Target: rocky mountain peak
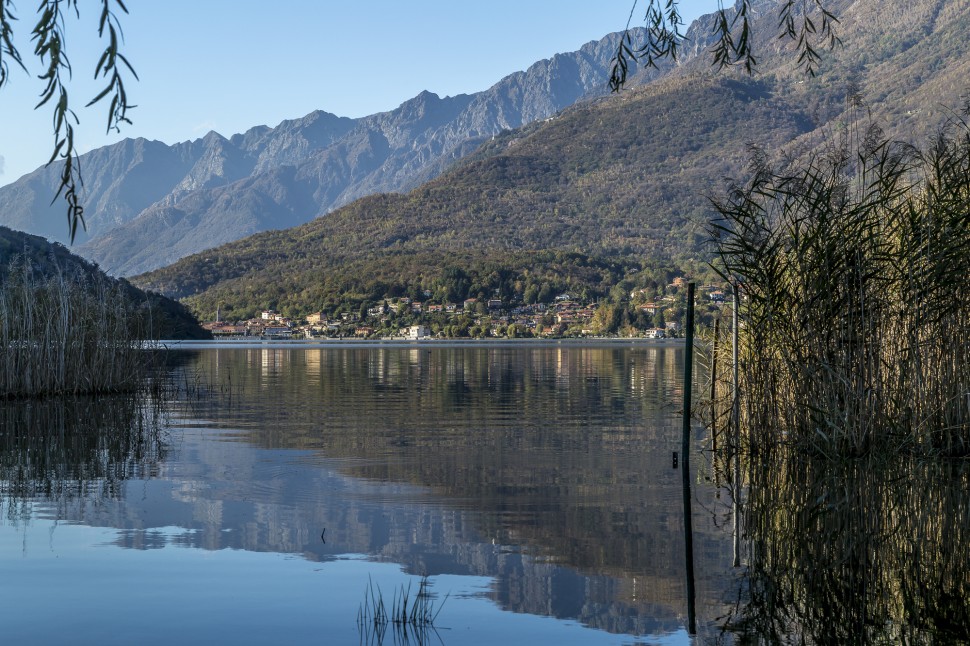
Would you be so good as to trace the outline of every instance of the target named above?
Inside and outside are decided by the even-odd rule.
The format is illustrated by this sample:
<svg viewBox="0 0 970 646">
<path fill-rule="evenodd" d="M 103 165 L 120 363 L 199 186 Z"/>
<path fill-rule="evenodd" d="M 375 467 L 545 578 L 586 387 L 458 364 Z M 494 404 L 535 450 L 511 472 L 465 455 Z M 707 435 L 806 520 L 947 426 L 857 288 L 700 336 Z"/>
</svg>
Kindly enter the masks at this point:
<svg viewBox="0 0 970 646">
<path fill-rule="evenodd" d="M 128 140 L 81 156 L 86 182 L 83 196 L 89 230 L 79 251 L 111 272 L 126 276 L 155 268 L 180 257 L 263 229 L 305 222 L 370 193 L 405 191 L 435 176 L 497 133 L 551 116 L 584 97 L 603 93 L 619 34 L 585 44 L 579 51 L 560 54 L 503 78 L 486 91 L 444 98 L 427 89 L 394 109 L 355 120 L 319 110 L 273 127 L 257 126 L 228 138 L 214 131 L 197 140 L 166 146 L 158 142 Z M 56 169 L 51 168 L 0 189 L 0 223 L 63 240 L 67 237 L 60 205 L 47 205 L 56 188 Z"/>
</svg>

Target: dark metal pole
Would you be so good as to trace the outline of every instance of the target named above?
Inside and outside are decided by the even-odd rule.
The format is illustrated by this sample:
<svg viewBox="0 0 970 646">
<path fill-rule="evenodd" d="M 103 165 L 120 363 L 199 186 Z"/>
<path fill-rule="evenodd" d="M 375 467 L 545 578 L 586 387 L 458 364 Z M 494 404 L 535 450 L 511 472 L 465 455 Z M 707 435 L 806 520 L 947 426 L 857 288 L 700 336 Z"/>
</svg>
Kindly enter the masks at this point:
<svg viewBox="0 0 970 646">
<path fill-rule="evenodd" d="M 717 453 L 717 411 L 716 400 L 717 366 L 718 344 L 719 337 L 720 318 L 716 318 L 714 324 L 714 336 L 712 350 L 711 375 L 711 386 L 710 390 L 711 410 L 712 452 Z"/>
<path fill-rule="evenodd" d="M 733 297 L 733 320 L 732 339 L 733 343 L 732 354 L 732 414 L 732 426 L 735 433 L 735 451 L 737 454 L 740 450 L 740 432 L 739 419 L 740 413 L 739 390 L 739 316 L 738 312 L 739 306 L 739 290 L 737 285 L 732 285 Z"/>
<path fill-rule="evenodd" d="M 733 566 L 740 567 L 741 520 L 740 515 L 741 478 L 740 457 L 740 426 L 739 373 L 739 316 L 738 312 L 740 303 L 738 287 L 736 283 L 732 286 L 733 302 L 733 317 L 732 380 L 732 401 L 731 424 L 734 446 L 734 476 L 733 480 L 734 516 L 734 555 Z"/>
<path fill-rule="evenodd" d="M 683 456 L 682 479 L 683 489 L 684 521 L 688 618 L 688 630 L 691 635 L 696 634 L 693 543 L 689 458 L 690 452 L 692 375 L 694 327 L 694 306 L 695 284 L 692 282 L 688 284 L 684 383 L 684 401 L 681 451 Z"/>
</svg>

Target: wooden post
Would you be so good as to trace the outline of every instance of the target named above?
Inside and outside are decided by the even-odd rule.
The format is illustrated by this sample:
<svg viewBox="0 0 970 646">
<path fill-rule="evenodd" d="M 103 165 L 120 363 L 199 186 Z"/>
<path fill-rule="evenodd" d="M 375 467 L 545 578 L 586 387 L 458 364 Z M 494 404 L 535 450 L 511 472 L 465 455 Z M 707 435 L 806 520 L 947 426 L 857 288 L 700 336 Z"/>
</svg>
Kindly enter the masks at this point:
<svg viewBox="0 0 970 646">
<path fill-rule="evenodd" d="M 682 438 L 682 472 L 684 519 L 688 621 L 688 630 L 691 635 L 696 634 L 693 543 L 692 520 L 692 504 L 690 488 L 690 467 L 689 463 L 690 447 L 692 376 L 694 326 L 694 303 L 695 285 L 692 281 L 688 286 L 684 380 L 684 396 Z"/>
</svg>

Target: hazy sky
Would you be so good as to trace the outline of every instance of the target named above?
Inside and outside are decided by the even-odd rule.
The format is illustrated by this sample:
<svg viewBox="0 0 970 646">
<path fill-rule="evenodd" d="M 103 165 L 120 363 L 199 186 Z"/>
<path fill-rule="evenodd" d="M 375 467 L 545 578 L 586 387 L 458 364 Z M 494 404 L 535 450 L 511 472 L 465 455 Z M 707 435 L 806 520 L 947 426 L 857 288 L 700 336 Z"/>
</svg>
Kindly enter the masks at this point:
<svg viewBox="0 0 970 646">
<path fill-rule="evenodd" d="M 483 2 L 447 0 L 125 0 L 130 14 L 121 16 L 126 41 L 123 50 L 141 78 L 128 84 L 129 101 L 139 106 L 128 114 L 134 123 L 119 134 L 105 134 L 106 106 L 83 107 L 100 89 L 91 80 L 101 46 L 96 35 L 99 2 L 80 0 L 82 18 L 67 20 L 67 48 L 73 68 L 71 103 L 81 121 L 76 133 L 81 152 L 128 137 L 144 137 L 170 143 L 198 138 L 213 130 L 228 136 L 256 125 L 271 125 L 320 109 L 343 116 L 358 117 L 392 109 L 425 89 L 444 97 L 484 90 L 506 75 L 556 53 L 570 51 L 626 26 L 633 0 L 490 0 Z M 53 145 L 50 107 L 32 110 L 44 85 L 36 78 L 40 66 L 30 59 L 32 48 L 28 33 L 36 20 L 35 2 L 19 2 L 15 38 L 31 74 L 11 67 L 11 83 L 0 92 L 0 185 L 6 184 L 46 163 Z M 714 0 L 681 0 L 685 23 L 716 8 Z M 633 23 L 640 24 L 647 0 L 640 0 Z"/>
</svg>

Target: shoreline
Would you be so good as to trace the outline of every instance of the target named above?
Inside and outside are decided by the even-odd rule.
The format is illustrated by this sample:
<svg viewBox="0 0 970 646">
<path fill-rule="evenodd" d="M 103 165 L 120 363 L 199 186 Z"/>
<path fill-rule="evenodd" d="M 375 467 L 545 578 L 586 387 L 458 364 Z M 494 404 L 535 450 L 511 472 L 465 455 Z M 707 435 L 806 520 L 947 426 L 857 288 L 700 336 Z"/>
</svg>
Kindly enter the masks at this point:
<svg viewBox="0 0 970 646">
<path fill-rule="evenodd" d="M 301 349 L 313 348 L 380 347 L 489 347 L 528 346 L 545 347 L 568 346 L 626 346 L 649 347 L 682 347 L 686 341 L 682 338 L 662 339 L 630 338 L 605 338 L 526 339 L 331 339 L 327 340 L 311 339 L 282 340 L 262 339 L 178 340 L 162 340 L 157 342 L 157 348 L 167 350 L 194 350 L 228 348 Z"/>
</svg>

